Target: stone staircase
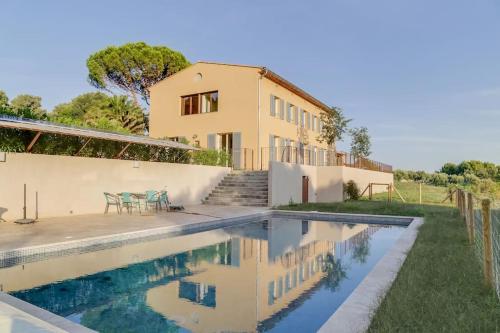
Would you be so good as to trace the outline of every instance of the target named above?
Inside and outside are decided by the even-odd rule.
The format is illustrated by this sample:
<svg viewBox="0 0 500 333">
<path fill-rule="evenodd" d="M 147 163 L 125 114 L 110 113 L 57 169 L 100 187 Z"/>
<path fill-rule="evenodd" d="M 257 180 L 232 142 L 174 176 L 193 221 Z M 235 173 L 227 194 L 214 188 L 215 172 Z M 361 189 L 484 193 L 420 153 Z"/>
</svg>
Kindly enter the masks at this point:
<svg viewBox="0 0 500 333">
<path fill-rule="evenodd" d="M 203 202 L 204 204 L 215 205 L 260 206 L 268 206 L 268 171 L 234 171 L 227 175 L 226 175 L 216 188 L 209 194 Z"/>
</svg>

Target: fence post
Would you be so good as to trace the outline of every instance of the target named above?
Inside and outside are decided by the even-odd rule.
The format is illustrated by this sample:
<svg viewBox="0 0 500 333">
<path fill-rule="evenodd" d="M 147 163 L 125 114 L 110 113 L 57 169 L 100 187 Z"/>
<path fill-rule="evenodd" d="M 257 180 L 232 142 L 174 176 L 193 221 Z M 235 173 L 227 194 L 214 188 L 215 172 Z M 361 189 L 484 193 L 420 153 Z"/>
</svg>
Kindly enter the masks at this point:
<svg viewBox="0 0 500 333">
<path fill-rule="evenodd" d="M 468 192 L 467 195 L 467 204 L 468 226 L 469 241 L 471 244 L 474 242 L 475 234 L 474 236 L 475 231 L 475 227 L 474 210 L 473 196 L 472 193 Z"/>
<path fill-rule="evenodd" d="M 419 182 L 419 204 L 422 204 L 422 182 Z"/>
<path fill-rule="evenodd" d="M 460 193 L 460 212 L 462 213 L 462 217 L 465 217 L 465 191 L 461 190 Z"/>
<path fill-rule="evenodd" d="M 482 228 L 483 232 L 484 264 L 484 270 L 485 282 L 487 286 L 492 286 L 493 277 L 492 256 L 492 240 L 491 236 L 490 205 L 490 200 L 485 198 L 482 202 Z"/>
</svg>

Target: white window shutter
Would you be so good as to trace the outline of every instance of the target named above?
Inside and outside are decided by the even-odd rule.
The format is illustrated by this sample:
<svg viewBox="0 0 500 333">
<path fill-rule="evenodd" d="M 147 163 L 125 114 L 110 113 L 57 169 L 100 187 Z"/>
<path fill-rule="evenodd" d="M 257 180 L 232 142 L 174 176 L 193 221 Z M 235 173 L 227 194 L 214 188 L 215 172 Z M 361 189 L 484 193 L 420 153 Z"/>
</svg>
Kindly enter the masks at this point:
<svg viewBox="0 0 500 333">
<path fill-rule="evenodd" d="M 274 117 L 276 116 L 275 103 L 275 97 L 274 95 L 270 95 L 270 114 L 273 118 Z"/>
<path fill-rule="evenodd" d="M 216 134 L 208 134 L 207 137 L 207 148 L 210 149 L 216 149 Z"/>
<path fill-rule="evenodd" d="M 279 111 L 280 119 L 283 120 L 284 120 L 284 112 L 285 114 L 284 105 L 284 101 L 285 100 L 281 99 L 279 101 L 279 106 L 280 110 Z"/>
</svg>

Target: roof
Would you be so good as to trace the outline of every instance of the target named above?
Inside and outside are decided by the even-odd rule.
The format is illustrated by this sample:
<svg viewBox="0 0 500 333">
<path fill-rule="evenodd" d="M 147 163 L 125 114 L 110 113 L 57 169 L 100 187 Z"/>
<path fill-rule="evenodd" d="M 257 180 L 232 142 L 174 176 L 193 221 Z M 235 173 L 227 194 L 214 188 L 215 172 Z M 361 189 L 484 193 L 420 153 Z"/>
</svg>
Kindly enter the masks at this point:
<svg viewBox="0 0 500 333">
<path fill-rule="evenodd" d="M 232 64 L 216 62 L 200 61 L 195 63 L 218 65 L 229 66 L 241 67 L 252 68 L 257 69 L 262 76 L 278 84 L 306 100 L 317 107 L 326 111 L 330 109 L 330 107 L 302 89 L 291 82 L 282 77 L 268 68 L 263 66 L 248 65 L 238 64 Z"/>
<path fill-rule="evenodd" d="M 162 147 L 189 150 L 197 150 L 199 149 L 192 146 L 169 140 L 156 139 L 145 136 L 135 135 L 130 135 L 113 132 L 77 127 L 58 124 L 49 122 L 15 117 L 10 116 L 0 115 L 0 127 L 33 131 L 42 133 L 48 133 L 99 139 L 129 143 L 140 144 Z"/>
</svg>

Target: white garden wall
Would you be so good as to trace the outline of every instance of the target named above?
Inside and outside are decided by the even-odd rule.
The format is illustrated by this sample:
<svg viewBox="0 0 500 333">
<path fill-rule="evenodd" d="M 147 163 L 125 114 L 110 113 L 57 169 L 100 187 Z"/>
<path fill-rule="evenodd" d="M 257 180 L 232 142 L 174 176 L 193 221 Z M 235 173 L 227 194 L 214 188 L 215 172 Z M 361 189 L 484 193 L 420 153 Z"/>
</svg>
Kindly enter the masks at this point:
<svg viewBox="0 0 500 333">
<path fill-rule="evenodd" d="M 171 201 L 181 204 L 200 204 L 201 200 L 215 187 L 226 174 L 230 172 L 230 168 L 194 165 L 150 162 L 139 162 L 107 159 L 16 153 L 7 153 L 5 162 L 0 162 L 0 218 L 8 221 L 22 217 L 23 195 L 23 184 L 27 183 L 28 193 L 28 216 L 34 217 L 35 202 L 35 190 L 39 193 L 39 217 L 64 216 L 82 214 L 103 213 L 105 205 L 104 192 L 116 193 L 125 191 L 134 192 L 143 192 L 147 190 L 168 190 Z"/>
<path fill-rule="evenodd" d="M 271 206 L 288 204 L 291 200 L 296 203 L 302 202 L 302 176 L 309 176 L 309 202 L 338 202 L 343 200 L 343 183 L 353 179 L 357 183 L 361 191 L 365 189 L 369 182 L 380 183 L 393 184 L 393 174 L 368 170 L 353 168 L 342 166 L 330 166 L 320 167 L 292 164 L 277 162 L 270 162 L 269 173 L 269 201 Z M 387 190 L 384 186 L 374 187 L 374 193 L 383 192 Z"/>
</svg>

